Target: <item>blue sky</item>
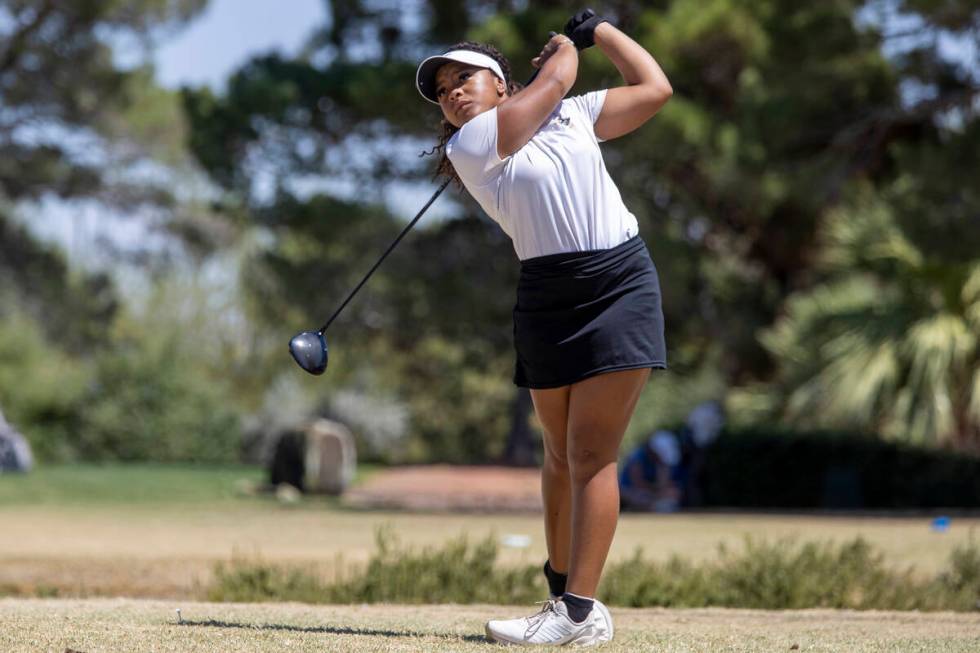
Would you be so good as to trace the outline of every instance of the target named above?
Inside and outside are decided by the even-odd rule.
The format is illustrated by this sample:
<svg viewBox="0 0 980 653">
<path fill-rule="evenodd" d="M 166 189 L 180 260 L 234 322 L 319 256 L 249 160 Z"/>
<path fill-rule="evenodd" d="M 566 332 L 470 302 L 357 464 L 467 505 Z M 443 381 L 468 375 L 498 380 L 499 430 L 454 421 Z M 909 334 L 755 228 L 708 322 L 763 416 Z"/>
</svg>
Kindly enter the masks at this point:
<svg viewBox="0 0 980 653">
<path fill-rule="evenodd" d="M 290 53 L 301 47 L 315 28 L 323 26 L 328 17 L 323 0 L 211 0 L 207 9 L 181 31 L 161 37 L 153 56 L 158 82 L 167 87 L 208 85 L 220 90 L 227 76 L 254 55 L 274 50 Z M 50 197 L 30 211 L 44 218 L 27 221 L 36 234 L 47 240 L 60 243 L 73 261 L 92 264 L 100 258 L 95 242 L 105 238 L 124 249 L 131 242 L 160 247 L 166 246 L 166 239 L 149 231 L 142 221 L 112 214 L 101 207 L 86 203 L 66 203 Z"/>
<path fill-rule="evenodd" d="M 221 89 L 228 76 L 253 56 L 274 50 L 293 54 L 305 44 L 312 31 L 325 25 L 329 19 L 324 0 L 212 0 L 205 12 L 183 30 L 159 43 L 154 58 L 158 82 L 167 87 L 208 85 L 215 89 Z M 382 196 L 390 209 L 407 218 L 411 217 L 430 196 L 435 186 L 429 183 L 416 184 L 397 184 L 382 190 Z M 430 210 L 429 221 L 452 213 L 456 209 L 446 198 Z"/>
<path fill-rule="evenodd" d="M 157 79 L 162 85 L 173 88 L 183 85 L 196 86 L 206 84 L 219 89 L 227 76 L 252 56 L 273 50 L 291 53 L 300 48 L 314 29 L 322 26 L 328 21 L 324 0 L 211 0 L 205 12 L 183 30 L 161 42 L 154 58 L 157 69 Z"/>
</svg>

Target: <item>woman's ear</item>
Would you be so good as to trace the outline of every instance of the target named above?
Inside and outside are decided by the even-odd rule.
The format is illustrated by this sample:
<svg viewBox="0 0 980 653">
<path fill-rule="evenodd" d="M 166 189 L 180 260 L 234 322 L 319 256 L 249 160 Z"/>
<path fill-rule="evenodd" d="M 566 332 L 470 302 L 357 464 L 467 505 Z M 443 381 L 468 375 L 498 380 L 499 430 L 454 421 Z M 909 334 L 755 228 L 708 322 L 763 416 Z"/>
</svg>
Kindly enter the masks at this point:
<svg viewBox="0 0 980 653">
<path fill-rule="evenodd" d="M 494 75 L 494 79 L 495 79 L 498 97 L 504 97 L 507 93 L 507 86 L 505 82 L 498 77 Z"/>
</svg>

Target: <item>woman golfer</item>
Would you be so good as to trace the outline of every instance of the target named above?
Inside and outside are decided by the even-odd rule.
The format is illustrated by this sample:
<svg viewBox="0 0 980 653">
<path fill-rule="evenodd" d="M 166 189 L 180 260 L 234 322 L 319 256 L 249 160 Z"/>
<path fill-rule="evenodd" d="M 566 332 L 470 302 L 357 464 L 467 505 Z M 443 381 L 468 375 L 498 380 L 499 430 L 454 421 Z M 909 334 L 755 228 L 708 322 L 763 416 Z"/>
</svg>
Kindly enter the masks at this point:
<svg viewBox="0 0 980 653">
<path fill-rule="evenodd" d="M 651 118 L 673 94 L 668 80 L 649 52 L 611 24 L 588 10 L 571 18 L 563 35 L 554 35 L 532 62 L 539 74 L 525 89 L 512 81 L 508 62 L 494 47 L 466 41 L 420 63 L 415 81 L 424 98 L 439 105 L 444 117 L 439 170 L 460 182 L 512 239 L 521 267 L 514 317 L 517 386 L 528 387 L 544 433 L 543 493 L 548 560 L 544 567 L 552 599 L 534 616 L 489 622 L 485 628 L 490 639 L 515 644 L 588 645 L 610 640 L 614 629 L 608 610 L 594 598 L 618 519 L 617 452 L 650 369 L 667 367 L 658 277 L 636 223 L 605 167 L 598 143 L 630 133 Z M 626 85 L 564 99 L 577 78 L 578 50 L 596 44 L 621 72 Z"/>
</svg>

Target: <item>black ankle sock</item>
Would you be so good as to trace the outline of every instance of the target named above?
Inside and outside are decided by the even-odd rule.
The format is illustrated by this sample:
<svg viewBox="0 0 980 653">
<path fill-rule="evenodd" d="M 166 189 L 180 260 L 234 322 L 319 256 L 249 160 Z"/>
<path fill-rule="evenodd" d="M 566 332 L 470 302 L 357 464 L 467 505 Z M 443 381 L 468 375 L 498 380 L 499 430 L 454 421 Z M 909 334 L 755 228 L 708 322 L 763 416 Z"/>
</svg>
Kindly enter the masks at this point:
<svg viewBox="0 0 980 653">
<path fill-rule="evenodd" d="M 567 574 L 562 574 L 553 570 L 548 560 L 544 566 L 544 573 L 546 577 L 551 595 L 560 597 L 564 594 L 568 577 Z"/>
<path fill-rule="evenodd" d="M 567 607 L 569 616 L 574 622 L 579 623 L 583 622 L 589 615 L 594 605 L 594 600 L 589 598 L 582 597 L 566 592 L 562 596 L 562 601 Z"/>
</svg>

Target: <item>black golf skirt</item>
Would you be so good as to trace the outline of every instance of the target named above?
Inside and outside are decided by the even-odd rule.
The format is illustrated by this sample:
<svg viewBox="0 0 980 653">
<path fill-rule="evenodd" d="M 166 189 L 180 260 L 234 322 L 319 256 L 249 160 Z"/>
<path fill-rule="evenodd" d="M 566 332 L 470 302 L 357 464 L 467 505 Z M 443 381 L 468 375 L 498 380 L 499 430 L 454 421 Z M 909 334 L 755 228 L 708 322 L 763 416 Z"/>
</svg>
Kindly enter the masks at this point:
<svg viewBox="0 0 980 653">
<path fill-rule="evenodd" d="M 600 373 L 637 368 L 667 368 L 660 286 L 657 272 L 643 240 L 638 235 L 609 250 L 561 253 L 522 260 L 514 317 L 514 341 L 517 357 L 514 381 L 517 386 L 537 389 L 552 388 L 568 385 Z"/>
</svg>

